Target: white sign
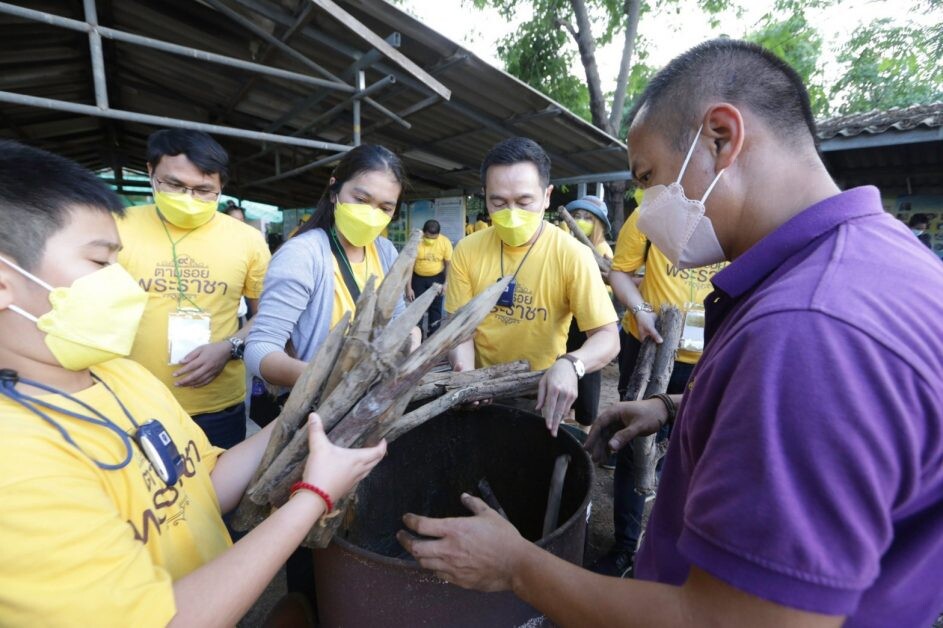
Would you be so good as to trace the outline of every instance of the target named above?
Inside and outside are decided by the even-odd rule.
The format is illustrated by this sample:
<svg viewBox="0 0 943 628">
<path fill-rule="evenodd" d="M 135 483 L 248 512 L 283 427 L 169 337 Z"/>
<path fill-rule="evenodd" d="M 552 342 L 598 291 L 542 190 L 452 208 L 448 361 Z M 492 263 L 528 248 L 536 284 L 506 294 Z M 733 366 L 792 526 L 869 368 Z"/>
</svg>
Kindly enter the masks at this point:
<svg viewBox="0 0 943 628">
<path fill-rule="evenodd" d="M 434 215 L 436 220 L 440 223 L 441 229 L 441 234 L 445 235 L 454 245 L 464 236 L 465 221 L 464 206 L 464 198 L 460 196 L 458 197 L 436 198 L 434 204 Z"/>
</svg>

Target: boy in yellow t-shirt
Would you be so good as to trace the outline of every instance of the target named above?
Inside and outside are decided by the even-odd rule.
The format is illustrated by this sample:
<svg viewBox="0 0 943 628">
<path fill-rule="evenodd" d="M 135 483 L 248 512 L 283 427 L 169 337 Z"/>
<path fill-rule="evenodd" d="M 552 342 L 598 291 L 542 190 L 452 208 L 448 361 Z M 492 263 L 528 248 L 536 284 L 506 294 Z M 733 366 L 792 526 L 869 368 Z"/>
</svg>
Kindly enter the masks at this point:
<svg viewBox="0 0 943 628">
<path fill-rule="evenodd" d="M 213 447 L 166 387 L 140 365 L 121 358 L 130 352 L 148 295 L 116 261 L 121 244 L 114 218 L 125 212 L 119 199 L 98 178 L 69 160 L 9 141 L 0 141 L 0 504 L 0 625 L 163 626 L 174 620 L 182 625 L 235 625 L 326 509 L 328 501 L 309 490 L 300 490 L 265 521 L 233 546 L 220 515 L 236 507 L 268 443 L 271 426 L 228 451 Z M 383 456 L 385 446 L 355 452 L 331 446 L 316 415 L 310 415 L 310 456 L 303 479 L 337 500 Z"/>
<path fill-rule="evenodd" d="M 446 295 L 446 312 L 453 313 L 500 278 L 510 276 L 514 279 L 491 313 L 479 324 L 474 337 L 450 353 L 452 367 L 458 371 L 525 359 L 534 370 L 548 370 L 540 381 L 536 406 L 553 435 L 576 398 L 579 379 L 600 369 L 616 355 L 618 348 L 617 317 L 590 250 L 543 220 L 553 187 L 549 183 L 550 159 L 535 141 L 518 137 L 499 142 L 485 157 L 481 169 L 486 204 L 494 226 L 465 238 L 457 245 L 449 271 Z M 575 351 L 566 352 L 567 333 L 573 317 L 588 339 Z"/>
<path fill-rule="evenodd" d="M 448 238 L 441 234 L 441 228 L 439 222 L 435 220 L 427 220 L 423 227 L 423 236 L 420 242 L 410 284 L 406 287 L 406 299 L 410 302 L 437 283 L 444 287 L 446 282 L 446 274 L 452 258 L 453 248 Z M 428 310 L 428 322 L 427 335 L 436 331 L 440 325 L 442 314 L 443 297 L 441 293 L 432 302 Z"/>
</svg>

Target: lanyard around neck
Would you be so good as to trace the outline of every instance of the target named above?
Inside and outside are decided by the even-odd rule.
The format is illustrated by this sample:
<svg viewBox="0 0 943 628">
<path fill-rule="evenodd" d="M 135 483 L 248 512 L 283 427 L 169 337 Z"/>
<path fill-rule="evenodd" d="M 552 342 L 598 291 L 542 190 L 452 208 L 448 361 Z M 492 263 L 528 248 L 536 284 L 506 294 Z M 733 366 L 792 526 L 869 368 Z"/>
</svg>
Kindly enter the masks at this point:
<svg viewBox="0 0 943 628">
<path fill-rule="evenodd" d="M 184 299 L 190 303 L 193 307 L 202 312 L 204 310 L 192 300 L 186 293 L 182 286 L 181 279 L 181 274 L 178 257 L 177 249 L 177 245 L 200 227 L 190 230 L 175 241 L 172 237 L 167 227 L 166 222 L 162 215 L 155 209 L 158 213 L 158 218 L 171 245 L 172 257 L 177 290 L 177 305 L 179 310 Z"/>
<path fill-rule="evenodd" d="M 537 236 L 528 248 L 523 258 L 512 276 L 512 282 L 515 280 L 517 275 L 523 266 L 543 232 L 545 221 L 542 220 L 539 232 L 538 232 Z M 504 244 L 503 240 L 500 240 L 500 270 L 501 276 L 499 280 L 504 277 L 503 256 L 503 252 Z"/>
</svg>

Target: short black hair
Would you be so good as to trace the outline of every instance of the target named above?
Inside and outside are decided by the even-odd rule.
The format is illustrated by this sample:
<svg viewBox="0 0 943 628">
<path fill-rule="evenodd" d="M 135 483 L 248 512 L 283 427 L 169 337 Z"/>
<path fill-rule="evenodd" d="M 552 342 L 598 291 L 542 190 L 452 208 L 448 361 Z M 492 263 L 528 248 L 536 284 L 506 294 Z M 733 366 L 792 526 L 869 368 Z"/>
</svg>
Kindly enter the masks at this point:
<svg viewBox="0 0 943 628">
<path fill-rule="evenodd" d="M 424 233 L 427 233 L 435 235 L 439 234 L 441 229 L 440 223 L 437 220 L 431 219 L 425 222 L 422 229 Z"/>
<path fill-rule="evenodd" d="M 14 141 L 0 140 L 0 254 L 11 257 L 17 264 L 26 269 L 33 269 L 43 257 L 47 240 L 66 225 L 71 211 L 79 206 L 123 216 L 124 208 L 120 199 L 100 178 L 73 161 L 46 151 L 24 145 Z"/>
<path fill-rule="evenodd" d="M 763 118 L 773 130 L 788 141 L 810 136 L 816 146 L 816 128 L 808 93 L 800 77 L 790 65 L 768 50 L 754 43 L 729 39 L 716 39 L 702 43 L 675 58 L 653 77 L 629 114 L 630 125 L 644 106 L 646 119 L 651 119 L 674 144 L 679 151 L 687 151 L 705 100 L 718 100 L 745 107 Z"/>
<path fill-rule="evenodd" d="M 173 156 L 185 154 L 190 161 L 206 175 L 219 174 L 222 185 L 228 183 L 229 173 L 229 156 L 227 152 L 218 142 L 205 132 L 193 130 L 172 128 L 156 131 L 149 136 L 146 155 L 147 163 L 155 169 L 163 156 Z"/>
<path fill-rule="evenodd" d="M 917 213 L 913 214 L 909 220 L 908 225 L 910 227 L 914 227 L 920 224 L 929 224 L 929 216 L 921 213 Z"/>
<path fill-rule="evenodd" d="M 486 188 L 486 173 L 491 166 L 504 165 L 511 165 L 526 162 L 533 163 L 537 169 L 540 182 L 543 187 L 549 186 L 551 163 L 550 158 L 540 145 L 530 139 L 522 137 L 511 137 L 497 144 L 490 149 L 481 164 L 480 175 L 482 188 Z"/>
</svg>

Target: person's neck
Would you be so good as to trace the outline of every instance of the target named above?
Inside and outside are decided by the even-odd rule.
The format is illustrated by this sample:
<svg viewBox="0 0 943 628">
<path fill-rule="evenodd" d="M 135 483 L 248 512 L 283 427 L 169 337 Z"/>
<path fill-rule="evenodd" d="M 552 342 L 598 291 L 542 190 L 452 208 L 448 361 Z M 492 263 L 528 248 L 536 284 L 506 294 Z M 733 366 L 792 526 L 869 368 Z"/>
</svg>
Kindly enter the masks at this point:
<svg viewBox="0 0 943 628">
<path fill-rule="evenodd" d="M 816 158 L 813 166 L 781 163 L 773 167 L 767 166 L 766 172 L 783 172 L 784 176 L 776 178 L 771 182 L 766 178 L 761 187 L 750 192 L 744 200 L 745 211 L 741 214 L 739 222 L 735 227 L 736 236 L 727 252 L 729 259 L 735 260 L 758 242 L 809 207 L 841 192 L 821 162 Z"/>
<path fill-rule="evenodd" d="M 365 258 L 365 247 L 357 247 L 350 243 L 339 230 L 335 228 L 335 232 L 339 242 L 343 248 L 349 262 L 354 263 L 361 263 Z"/>
<path fill-rule="evenodd" d="M 36 381 L 65 393 L 74 394 L 90 387 L 95 383 L 88 369 L 80 371 L 71 371 L 59 366 L 36 361 L 11 352 L 5 348 L 0 347 L 0 364 L 2 368 L 14 370 L 21 379 L 27 379 Z M 22 383 L 18 385 L 18 389 L 29 394 L 47 394 L 43 391 L 37 390 Z"/>
</svg>

